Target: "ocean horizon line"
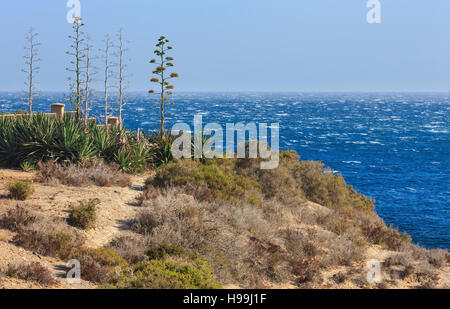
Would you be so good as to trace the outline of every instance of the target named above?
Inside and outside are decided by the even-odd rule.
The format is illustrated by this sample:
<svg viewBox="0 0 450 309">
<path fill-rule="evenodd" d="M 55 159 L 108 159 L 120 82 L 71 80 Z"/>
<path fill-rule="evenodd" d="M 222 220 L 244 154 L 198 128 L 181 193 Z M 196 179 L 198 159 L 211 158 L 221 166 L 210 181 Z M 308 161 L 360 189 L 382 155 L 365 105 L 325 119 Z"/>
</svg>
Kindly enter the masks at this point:
<svg viewBox="0 0 450 309">
<path fill-rule="evenodd" d="M 177 94 L 182 94 L 186 93 L 190 94 L 195 93 L 228 93 L 232 94 L 241 93 L 239 94 L 248 93 L 277 94 L 439 94 L 448 95 L 450 94 L 450 90 L 446 91 L 379 91 L 332 91 L 334 90 L 326 91 L 298 91 L 292 90 L 288 91 L 266 90 L 183 90 L 181 91 L 177 91 Z M 40 90 L 40 93 L 50 93 L 59 94 L 68 93 L 71 91 L 65 90 Z M 143 93 L 148 94 L 148 90 L 129 90 L 124 92 L 125 93 L 135 94 L 138 93 Z M 7 93 L 20 93 L 25 91 L 23 90 L 0 90 L 0 93 L 4 94 Z M 111 92 L 112 93 L 116 92 L 113 89 Z"/>
</svg>

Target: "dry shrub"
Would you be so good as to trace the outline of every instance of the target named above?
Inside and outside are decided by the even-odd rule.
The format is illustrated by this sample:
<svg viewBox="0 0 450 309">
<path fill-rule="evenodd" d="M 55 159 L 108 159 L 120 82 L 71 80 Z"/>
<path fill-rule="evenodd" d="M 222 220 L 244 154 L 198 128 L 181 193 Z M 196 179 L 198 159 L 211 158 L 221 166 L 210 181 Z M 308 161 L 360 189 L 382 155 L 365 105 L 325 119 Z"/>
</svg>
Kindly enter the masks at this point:
<svg viewBox="0 0 450 309">
<path fill-rule="evenodd" d="M 339 213 L 339 212 L 332 210 L 326 213 L 322 213 L 318 214 L 316 219 L 316 223 L 321 226 L 327 230 L 339 235 L 344 234 L 350 227 L 350 225 L 349 220 Z"/>
<path fill-rule="evenodd" d="M 13 183 L 8 186 L 9 193 L 9 197 L 12 199 L 19 200 L 23 201 L 27 199 L 34 193 L 34 189 L 32 185 L 31 181 L 27 180 L 25 181 L 17 181 Z"/>
<path fill-rule="evenodd" d="M 294 217 L 300 222 L 304 224 L 311 225 L 316 224 L 320 217 L 323 213 L 309 208 L 303 203 L 299 204 L 295 204 L 294 206 L 287 205 L 277 202 L 279 205 L 274 209 L 279 209 L 273 212 L 278 218 L 281 211 L 286 211 L 288 206 L 289 211 L 292 215 Z M 270 203 L 270 208 L 274 208 L 273 202 Z M 276 220 L 276 217 L 271 219 L 271 221 Z M 268 207 L 263 208 L 267 211 Z M 267 201 L 264 205 L 268 205 Z"/>
<path fill-rule="evenodd" d="M 126 267 L 128 264 L 115 250 L 108 248 L 83 248 L 72 253 L 70 257 L 76 259 L 80 262 L 81 270 L 81 278 L 85 280 L 97 283 L 107 283 L 116 270 L 122 267 Z"/>
<path fill-rule="evenodd" d="M 338 264 L 341 265 L 349 266 L 355 263 L 361 262 L 363 260 L 365 251 L 361 248 L 354 245 L 353 242 L 339 238 L 331 247 L 330 251 L 330 255 L 334 255 L 338 260 Z"/>
<path fill-rule="evenodd" d="M 49 270 L 38 262 L 34 262 L 32 263 L 15 265 L 11 264 L 8 265 L 7 269 L 3 272 L 6 276 L 28 281 L 33 281 L 43 285 L 53 285 L 56 281 Z"/>
<path fill-rule="evenodd" d="M 68 222 L 73 226 L 78 227 L 82 229 L 89 229 L 94 228 L 97 219 L 96 208 L 96 204 L 98 204 L 96 200 L 92 200 L 87 202 L 80 202 L 79 206 L 73 207 L 70 211 Z"/>
<path fill-rule="evenodd" d="M 356 192 L 351 186 L 347 185 L 344 179 L 341 175 L 328 172 L 323 169 L 323 163 L 310 161 L 302 161 L 297 163 L 293 171 L 294 174 L 297 180 L 301 185 L 303 191 L 307 199 L 325 206 L 341 210 L 340 211 L 352 209 L 360 210 L 368 212 L 372 212 L 374 209 L 374 200 Z"/>
<path fill-rule="evenodd" d="M 348 278 L 348 274 L 344 272 L 340 272 L 335 274 L 330 278 L 335 282 L 335 283 L 340 284 L 345 282 Z"/>
<path fill-rule="evenodd" d="M 343 265 L 344 266 L 349 266 L 361 262 L 364 258 L 364 249 L 354 244 L 353 241 L 325 230 L 317 230 L 311 229 L 304 232 L 296 231 L 298 232 L 288 231 L 285 236 L 286 242 L 286 248 L 291 252 L 295 252 L 304 258 L 310 260 L 314 258 L 321 267 L 326 268 Z"/>
<path fill-rule="evenodd" d="M 293 171 L 298 163 L 299 157 L 295 152 L 292 151 L 280 152 L 279 166 L 275 169 L 265 170 L 260 169 L 260 159 L 240 159 L 235 161 L 234 172 L 238 174 L 252 179 L 258 182 L 261 186 L 264 197 L 268 199 L 275 198 L 285 204 L 293 203 L 297 204 L 305 200 L 303 190 L 302 192 L 301 184 L 295 176 Z"/>
<path fill-rule="evenodd" d="M 386 258 L 383 264 L 387 267 L 396 266 L 398 265 L 406 267 L 410 266 L 413 262 L 412 256 L 408 253 L 396 253 L 391 255 Z"/>
<path fill-rule="evenodd" d="M 255 270 L 250 268 L 245 261 L 249 259 L 248 238 L 240 236 L 240 232 L 234 232 L 234 228 L 230 224 L 231 219 L 228 211 L 221 217 L 217 211 L 231 207 L 232 204 L 223 202 L 210 204 L 184 198 L 175 189 L 170 189 L 153 199 L 144 201 L 142 210 L 131 224 L 135 231 L 146 234 L 146 244 L 151 247 L 155 247 L 165 244 L 180 247 L 187 251 L 195 252 L 204 255 L 213 268 L 215 277 L 221 282 L 251 284 L 260 284 L 261 278 Z"/>
<path fill-rule="evenodd" d="M 131 227 L 132 230 L 143 235 L 150 235 L 154 228 L 162 224 L 163 223 L 162 214 L 156 212 L 151 209 L 146 209 L 139 212 L 137 216 L 132 220 Z"/>
<path fill-rule="evenodd" d="M 113 163 L 107 164 L 100 160 L 86 161 L 81 165 L 70 164 L 62 165 L 51 161 L 44 163 L 38 163 L 38 171 L 36 175 L 36 180 L 43 183 L 60 184 L 70 186 L 85 186 L 94 185 L 107 187 L 114 186 L 126 187 L 131 185 L 131 181 L 129 176 L 119 171 L 119 167 Z"/>
<path fill-rule="evenodd" d="M 403 246 L 405 240 L 398 232 L 398 231 L 392 228 L 389 228 L 384 225 L 378 224 L 369 224 L 361 226 L 363 235 L 372 243 L 380 245 L 388 248 L 392 250 L 399 251 Z"/>
<path fill-rule="evenodd" d="M 266 239 L 270 239 L 274 231 L 267 228 L 268 224 L 269 223 L 265 220 L 265 216 L 261 208 L 256 208 L 247 204 L 237 206 L 235 205 L 223 205 L 218 211 L 220 215 L 229 220 L 229 224 L 234 228 L 240 231 L 248 231 L 251 235 L 256 235 L 260 238 Z"/>
<path fill-rule="evenodd" d="M 307 284 L 312 282 L 321 280 L 320 269 L 320 264 L 314 260 L 303 259 L 295 261 L 292 265 L 293 272 L 297 277 L 295 280 L 296 285 L 301 288 L 307 287 Z"/>
<path fill-rule="evenodd" d="M 449 257 L 449 255 L 447 251 L 442 249 L 432 249 L 427 252 L 427 258 L 429 263 L 434 266 L 438 268 L 441 268 L 447 265 Z"/>
<path fill-rule="evenodd" d="M 419 288 L 426 289 L 430 289 L 435 288 L 439 280 L 439 275 L 437 271 L 428 263 L 422 263 L 415 267 L 414 275 L 416 280 L 419 284 L 417 287 Z"/>
<path fill-rule="evenodd" d="M 151 186 L 146 186 L 145 190 L 143 192 L 137 199 L 139 205 L 142 205 L 145 201 L 154 199 L 160 195 L 162 195 L 162 191 L 164 191 L 160 188 L 158 188 Z"/>
<path fill-rule="evenodd" d="M 167 243 L 181 246 L 188 249 L 198 249 L 203 248 L 205 244 L 215 237 L 216 233 L 213 227 L 204 221 L 204 212 L 196 201 L 188 201 L 177 195 L 175 191 L 170 191 L 164 196 L 160 195 L 156 199 L 146 201 L 143 205 L 144 209 L 141 210 L 131 224 L 133 230 L 144 235 L 151 235 L 151 241 L 157 245 Z"/>
<path fill-rule="evenodd" d="M 38 222 L 30 225 L 24 228 L 20 229 L 13 239 L 14 243 L 28 250 L 33 251 L 39 254 L 48 256 L 57 257 L 61 259 L 65 259 L 71 255 L 75 250 L 82 246 L 83 240 L 79 234 L 73 231 L 69 230 L 65 227 L 45 222 Z"/>
<path fill-rule="evenodd" d="M 319 253 L 319 249 L 316 244 L 314 239 L 310 236 L 312 234 L 305 234 L 298 230 L 289 229 L 284 232 L 285 246 L 288 251 L 294 253 L 299 256 L 307 258 L 313 258 Z"/>
<path fill-rule="evenodd" d="M 36 222 L 40 219 L 37 215 L 32 213 L 26 209 L 17 205 L 16 208 L 8 210 L 6 214 L 0 218 L 0 228 L 7 229 L 11 231 L 16 232 L 20 230 L 20 229 Z"/>
<path fill-rule="evenodd" d="M 145 241 L 141 237 L 135 236 L 134 237 L 128 236 L 120 236 L 115 238 L 109 243 L 108 247 L 113 249 L 123 258 L 130 264 L 134 264 L 140 262 L 146 258 L 145 251 L 147 247 Z"/>
</svg>

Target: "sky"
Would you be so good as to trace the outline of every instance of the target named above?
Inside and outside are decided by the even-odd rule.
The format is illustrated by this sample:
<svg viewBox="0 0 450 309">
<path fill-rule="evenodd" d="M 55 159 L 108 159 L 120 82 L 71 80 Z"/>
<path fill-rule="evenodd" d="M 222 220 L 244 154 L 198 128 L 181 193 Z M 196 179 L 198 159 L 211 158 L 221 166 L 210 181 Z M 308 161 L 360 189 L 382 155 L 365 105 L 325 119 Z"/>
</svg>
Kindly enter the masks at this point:
<svg viewBox="0 0 450 309">
<path fill-rule="evenodd" d="M 129 67 L 130 90 L 149 90 L 152 67 L 149 63 L 157 38 L 164 34 L 172 42 L 175 70 L 181 77 L 174 83 L 177 91 L 271 91 L 318 92 L 353 91 L 364 92 L 387 91 L 450 91 L 450 0 L 381 0 L 381 24 L 369 24 L 365 18 L 369 10 L 366 6 L 367 0 L 158 0 L 81 0 L 81 16 L 86 24 L 85 30 L 94 40 L 96 51 L 101 47 L 104 36 L 109 33 L 112 37 L 121 26 L 126 38 L 130 40 L 128 56 L 131 60 Z M 37 78 L 39 89 L 43 91 L 62 91 L 69 90 L 66 67 L 70 60 L 66 54 L 70 46 L 69 35 L 72 27 L 67 21 L 67 0 L 2 0 L 0 6 L 0 34 L 2 41 L 0 51 L 0 91 L 22 90 L 25 76 L 22 72 L 25 36 L 30 26 L 34 27 L 40 35 L 41 70 Z M 94 86 L 99 90 L 103 86 L 99 83 Z"/>
</svg>

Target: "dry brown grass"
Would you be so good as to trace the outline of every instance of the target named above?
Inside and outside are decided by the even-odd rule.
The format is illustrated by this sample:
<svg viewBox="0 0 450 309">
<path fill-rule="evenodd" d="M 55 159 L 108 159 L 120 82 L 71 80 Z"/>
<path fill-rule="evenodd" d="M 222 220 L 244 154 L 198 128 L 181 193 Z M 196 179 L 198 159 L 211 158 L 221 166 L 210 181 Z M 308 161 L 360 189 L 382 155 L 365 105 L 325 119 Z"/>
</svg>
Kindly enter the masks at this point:
<svg viewBox="0 0 450 309">
<path fill-rule="evenodd" d="M 113 249 L 123 258 L 130 264 L 134 264 L 142 261 L 146 259 L 145 252 L 148 246 L 143 238 L 136 236 L 118 236 L 109 243 L 108 247 Z"/>
<path fill-rule="evenodd" d="M 50 161 L 45 163 L 39 162 L 35 180 L 39 182 L 53 184 L 60 184 L 70 186 L 85 186 L 94 185 L 107 187 L 114 186 L 126 187 L 131 185 L 131 181 L 129 176 L 119 171 L 119 167 L 114 163 L 107 164 L 100 160 L 96 160 L 94 161 L 86 162 L 81 165 L 73 165 L 75 164 L 63 165 Z"/>
</svg>

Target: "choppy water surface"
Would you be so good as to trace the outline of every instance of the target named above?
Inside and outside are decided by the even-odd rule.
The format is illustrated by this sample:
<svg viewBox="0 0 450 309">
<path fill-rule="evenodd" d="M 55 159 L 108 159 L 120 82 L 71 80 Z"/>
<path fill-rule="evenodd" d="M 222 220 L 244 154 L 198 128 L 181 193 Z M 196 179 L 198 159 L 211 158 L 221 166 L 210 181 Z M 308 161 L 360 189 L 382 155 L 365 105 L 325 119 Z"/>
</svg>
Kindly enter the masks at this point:
<svg viewBox="0 0 450 309">
<path fill-rule="evenodd" d="M 303 94 L 283 93 L 271 94 L 249 93 L 182 93 L 175 97 L 175 105 L 169 109 L 174 113 L 168 117 L 168 128 L 176 121 L 183 121 L 192 124 L 194 114 L 202 113 L 204 122 L 216 122 L 224 126 L 229 122 L 280 122 L 280 145 L 282 149 L 296 149 L 303 159 L 321 161 L 344 176 L 348 183 L 364 194 L 376 199 L 376 210 L 386 222 L 408 232 L 416 242 L 427 247 L 450 248 L 450 136 L 450 109 L 449 94 Z M 158 113 L 147 94 L 135 93 L 129 96 L 125 112 L 125 120 L 127 128 L 151 130 L 158 127 Z M 25 108 L 17 93 L 0 93 L 0 111 L 12 111 Z M 55 93 L 41 95 L 36 102 L 36 109 L 48 112 L 52 102 L 64 102 L 64 95 Z M 101 115 L 101 106 L 93 109 L 94 114 Z"/>
</svg>

